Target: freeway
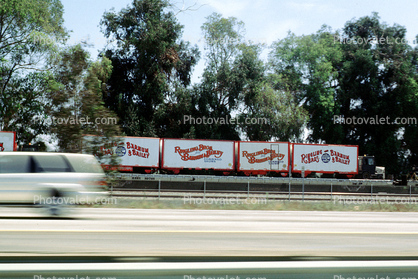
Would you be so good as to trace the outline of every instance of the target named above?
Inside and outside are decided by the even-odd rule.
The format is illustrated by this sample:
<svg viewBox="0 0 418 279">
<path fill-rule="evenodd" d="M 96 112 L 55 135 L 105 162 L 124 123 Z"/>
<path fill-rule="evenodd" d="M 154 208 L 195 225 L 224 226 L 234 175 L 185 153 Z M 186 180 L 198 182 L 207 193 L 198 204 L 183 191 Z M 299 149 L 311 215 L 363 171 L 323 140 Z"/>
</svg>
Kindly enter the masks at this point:
<svg viewBox="0 0 418 279">
<path fill-rule="evenodd" d="M 40 218 L 34 213 L 22 208 L 0 208 L 0 256 L 39 255 L 57 255 L 143 257 L 187 256 L 216 257 L 250 256 L 299 257 L 418 257 L 418 213 L 372 212 L 310 212 L 266 211 L 181 210 L 84 208 L 79 208 L 72 219 L 54 219 Z"/>
<path fill-rule="evenodd" d="M 279 279 L 322 279 L 326 278 L 337 279 L 416 279 L 418 271 L 417 261 L 298 261 L 279 261 L 277 262 L 189 262 L 147 263 L 140 262 L 132 263 L 94 263 L 90 264 L 78 263 L 19 264 L 0 265 L 0 278 L 37 279 L 130 279 L 136 278 L 159 279 Z"/>
</svg>

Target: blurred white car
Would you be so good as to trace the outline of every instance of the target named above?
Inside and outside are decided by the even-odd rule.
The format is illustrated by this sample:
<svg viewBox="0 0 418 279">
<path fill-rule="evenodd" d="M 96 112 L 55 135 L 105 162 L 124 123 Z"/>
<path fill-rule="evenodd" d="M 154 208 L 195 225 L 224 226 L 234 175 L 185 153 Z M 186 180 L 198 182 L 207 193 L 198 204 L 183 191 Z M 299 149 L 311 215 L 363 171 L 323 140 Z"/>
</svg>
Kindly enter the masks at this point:
<svg viewBox="0 0 418 279">
<path fill-rule="evenodd" d="M 62 216 L 67 208 L 72 205 L 89 204 L 97 203 L 107 195 L 106 188 L 105 174 L 94 156 L 82 154 L 35 152 L 0 152 L 0 205 L 30 205 L 40 207 L 44 209 L 49 216 Z"/>
</svg>

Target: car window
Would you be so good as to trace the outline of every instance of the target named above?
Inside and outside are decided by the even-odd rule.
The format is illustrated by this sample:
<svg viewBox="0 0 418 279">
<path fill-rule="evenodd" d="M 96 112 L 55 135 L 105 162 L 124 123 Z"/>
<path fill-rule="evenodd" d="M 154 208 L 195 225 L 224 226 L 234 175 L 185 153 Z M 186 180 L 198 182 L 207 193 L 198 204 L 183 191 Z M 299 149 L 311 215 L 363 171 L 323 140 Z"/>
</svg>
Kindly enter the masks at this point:
<svg viewBox="0 0 418 279">
<path fill-rule="evenodd" d="M 76 172 L 87 173 L 103 173 L 103 171 L 101 167 L 93 156 L 67 156 L 67 159 L 70 161 L 71 165 Z"/>
<path fill-rule="evenodd" d="M 72 172 L 71 168 L 65 160 L 63 156 L 60 155 L 58 156 L 44 155 L 46 156 L 38 155 L 33 157 L 35 162 L 35 171 L 38 172 Z"/>
<path fill-rule="evenodd" d="M 30 158 L 29 156 L 21 155 L 17 156 L 9 155 L 0 155 L 0 173 L 25 173 L 30 172 Z"/>
</svg>

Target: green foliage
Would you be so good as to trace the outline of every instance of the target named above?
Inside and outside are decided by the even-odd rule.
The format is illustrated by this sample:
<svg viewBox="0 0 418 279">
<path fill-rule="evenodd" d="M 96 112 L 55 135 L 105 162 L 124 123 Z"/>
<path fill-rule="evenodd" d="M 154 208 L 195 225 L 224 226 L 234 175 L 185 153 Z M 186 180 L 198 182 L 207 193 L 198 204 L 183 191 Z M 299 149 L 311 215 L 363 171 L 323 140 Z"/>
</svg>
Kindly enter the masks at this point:
<svg viewBox="0 0 418 279">
<path fill-rule="evenodd" d="M 44 117 L 47 113 L 50 106 L 44 102 L 43 90 L 47 86 L 50 75 L 46 73 L 43 72 L 39 73 L 30 73 L 25 76 L 11 79 L 8 84 L 7 89 L 0 96 L 0 102 L 2 105 L 0 108 L 0 120 L 4 125 L 3 129 L 6 130 L 15 131 L 18 137 L 19 142 L 29 143 L 39 134 L 46 133 L 48 128 L 43 121 Z"/>
<path fill-rule="evenodd" d="M 27 143 L 47 130 L 47 126 L 39 121 L 32 121 L 36 118 L 40 119 L 44 117 L 48 110 L 48 105 L 44 101 L 43 90 L 50 80 L 51 76 L 46 70 L 47 63 L 55 59 L 55 53 L 59 44 L 64 42 L 67 34 L 63 26 L 63 7 L 59 0 L 3 0 L 0 4 L 0 130 L 11 130 L 17 132 L 17 139 L 19 143 Z"/>
<path fill-rule="evenodd" d="M 341 132 L 333 126 L 332 120 L 334 115 L 338 114 L 339 105 L 338 101 L 335 97 L 336 93 L 335 85 L 339 74 L 337 69 L 332 66 L 342 60 L 342 53 L 338 44 L 333 44 L 333 34 L 331 34 L 325 25 L 317 34 L 309 35 L 298 37 L 293 34 L 289 34 L 286 38 L 273 44 L 273 50 L 270 55 L 270 62 L 277 77 L 273 79 L 273 87 L 278 90 L 282 90 L 289 93 L 293 96 L 296 103 L 303 104 L 305 109 L 309 112 L 309 121 L 306 126 L 313 131 L 309 138 L 313 141 L 324 140 L 331 143 L 341 143 L 339 136 Z"/>
<path fill-rule="evenodd" d="M 365 17 L 355 21 L 347 22 L 343 32 L 350 38 L 360 38 L 364 39 L 379 38 L 385 38 L 384 43 L 372 44 L 344 45 L 345 56 L 342 65 L 342 73 L 345 78 L 341 80 L 341 92 L 347 99 L 342 108 L 344 115 L 363 117 L 372 117 L 376 115 L 389 118 L 392 122 L 398 117 L 409 117 L 416 116 L 418 107 L 412 104 L 410 100 L 416 99 L 417 88 L 413 86 L 418 77 L 413 65 L 414 52 L 410 46 L 403 42 L 406 34 L 406 29 L 398 25 L 390 26 L 380 22 L 376 13 L 369 17 Z M 406 141 L 408 135 L 403 132 L 406 127 L 399 125 L 360 125 L 350 128 L 356 132 L 346 136 L 351 141 L 360 143 L 360 150 L 365 153 L 374 153 L 378 162 L 388 167 L 390 173 L 397 173 L 401 171 L 399 161 L 402 153 L 406 151 L 405 147 L 412 145 Z M 348 95 L 355 103 L 349 104 Z M 347 129 L 346 134 L 351 130 Z"/>
<path fill-rule="evenodd" d="M 218 14 L 212 14 L 202 28 L 206 42 L 207 60 L 207 66 L 204 71 L 201 84 L 195 86 L 193 93 L 193 106 L 196 110 L 194 114 L 201 118 L 208 117 L 215 119 L 234 119 L 234 123 L 227 125 L 194 125 L 196 137 L 220 139 L 239 139 L 242 134 L 252 140 L 267 140 L 276 139 L 287 140 L 299 137 L 306 117 L 301 107 L 285 92 L 273 89 L 270 82 L 274 79 L 268 79 L 266 75 L 266 67 L 260 56 L 263 46 L 244 42 L 244 24 L 235 18 L 223 18 Z"/>
<path fill-rule="evenodd" d="M 215 13 L 207 17 L 207 22 L 203 24 L 201 28 L 206 42 L 207 58 L 209 66 L 208 70 L 216 71 L 221 69 L 227 62 L 231 63 L 235 57 L 240 51 L 236 48 L 243 42 L 245 30 L 244 27 L 244 23 L 233 17 L 227 19 L 222 17 L 220 14 Z"/>
<path fill-rule="evenodd" d="M 355 125 L 334 123 L 335 116 L 372 118 L 378 116 L 392 121 L 400 117 L 416 119 L 418 108 L 418 47 L 413 48 L 405 42 L 406 29 L 396 24 L 391 26 L 381 22 L 377 14 L 348 21 L 342 30 L 334 31 L 325 25 L 315 34 L 299 36 L 289 33 L 287 37 L 273 43 L 267 64 L 260 58 L 264 46 L 245 42 L 244 24 L 236 18 L 224 18 L 219 14 L 211 14 L 201 28 L 205 39 L 206 66 L 200 83 L 191 86 L 191 73 L 200 57 L 199 50 L 181 39 L 183 26 L 179 24 L 168 0 L 133 0 L 132 4 L 119 12 L 112 11 L 104 14 L 101 24 L 103 33 L 112 41 L 97 61 L 92 61 L 82 46 L 62 47 L 68 35 L 63 25 L 63 7 L 59 0 L 3 0 L 0 4 L 0 130 L 16 130 L 19 143 L 30 143 L 40 134 L 56 134 L 61 151 L 80 151 L 82 134 L 101 135 L 107 142 L 120 133 L 118 126 L 98 123 L 49 125 L 46 120 L 53 118 L 67 119 L 84 117 L 93 121 L 98 117 L 111 119 L 117 116 L 123 132 L 131 136 L 141 136 L 185 138 L 234 139 L 300 141 L 303 128 L 310 130 L 309 141 L 336 144 L 358 144 L 361 152 L 375 155 L 378 163 L 385 166 L 390 173 L 397 173 L 418 164 L 417 124 Z M 207 125 L 184 123 L 185 117 L 234 120 L 233 124 L 222 123 Z M 247 124 L 245 119 L 265 119 L 265 123 Z"/>
<path fill-rule="evenodd" d="M 302 129 L 307 119 L 306 111 L 294 101 L 294 97 L 288 92 L 273 89 L 269 83 L 265 82 L 263 87 L 258 91 L 252 100 L 252 104 L 249 108 L 249 112 L 240 115 L 240 126 L 250 140 L 271 141 L 269 140 L 291 141 L 295 142 L 299 141 L 302 133 Z M 259 123 L 250 125 L 246 124 L 245 118 L 257 119 Z M 261 120 L 266 120 L 266 122 L 260 121 Z"/>
<path fill-rule="evenodd" d="M 119 115 L 123 130 L 128 134 L 135 136 L 158 136 L 172 126 L 173 120 L 169 114 L 173 112 L 169 110 L 167 115 L 161 115 L 161 106 L 166 107 L 171 105 L 167 100 L 175 87 L 189 85 L 191 70 L 199 58 L 198 48 L 191 48 L 189 44 L 180 40 L 183 26 L 178 23 L 173 13 L 169 11 L 169 2 L 162 0 L 135 0 L 130 7 L 123 9 L 118 13 L 112 12 L 105 13 L 101 23 L 105 36 L 116 40 L 116 45 L 106 50 L 104 55 L 112 61 L 113 71 L 108 83 L 110 92 L 104 96 L 105 104 Z"/>
<path fill-rule="evenodd" d="M 232 111 L 237 108 L 239 101 L 240 88 L 242 85 L 238 79 L 239 74 L 238 69 L 234 66 L 234 62 L 239 52 L 238 48 L 243 39 L 243 23 L 232 17 L 227 19 L 223 18 L 218 14 L 213 14 L 207 18 L 207 22 L 201 26 L 206 44 L 206 51 L 207 65 L 204 71 L 201 84 L 195 86 L 192 93 L 193 110 L 193 116 L 201 118 L 223 119 L 225 121 L 233 118 Z M 195 125 L 195 133 L 198 138 L 219 139 L 240 139 L 236 125 L 221 123 L 210 125 Z"/>
<path fill-rule="evenodd" d="M 55 69 L 55 77 L 48 93 L 48 97 L 51 101 L 52 105 L 49 116 L 56 119 L 61 119 L 65 121 L 53 121 L 51 127 L 51 132 L 56 136 L 60 150 L 68 152 L 81 152 L 82 148 L 82 137 L 86 134 L 90 134 L 101 136 L 100 140 L 103 142 L 113 141 L 113 137 L 120 135 L 120 133 L 116 115 L 106 108 L 102 100 L 102 96 L 106 91 L 106 82 L 110 75 L 112 70 L 111 61 L 104 57 L 97 61 L 91 63 L 87 51 L 83 49 L 81 45 L 77 45 L 63 50 L 61 54 L 62 59 Z"/>
<path fill-rule="evenodd" d="M 311 132 L 308 140 L 315 142 L 325 142 L 333 144 L 359 144 L 361 153 L 375 154 L 378 164 L 385 165 L 390 173 L 398 173 L 402 163 L 400 158 L 405 154 L 412 153 L 409 159 L 415 160 L 417 153 L 413 138 L 417 125 L 342 125 L 334 122 L 334 116 L 342 116 L 346 119 L 383 117 L 393 121 L 398 117 L 416 117 L 417 105 L 417 72 L 416 51 L 404 42 L 406 32 L 405 28 L 398 25 L 390 26 L 380 22 L 378 16 L 375 12 L 371 17 L 365 17 L 347 22 L 341 33 L 331 31 L 329 27 L 324 26 L 316 34 L 301 36 L 290 34 L 284 39 L 276 42 L 270 55 L 270 63 L 275 74 L 279 77 L 274 84 L 275 89 L 289 90 L 297 101 L 303 104 L 309 115 L 307 126 Z"/>
<path fill-rule="evenodd" d="M 238 116 L 241 118 L 240 125 L 241 129 L 250 140 L 263 140 L 267 141 L 271 140 L 294 141 L 298 141 L 302 132 L 302 128 L 306 120 L 306 113 L 302 107 L 297 103 L 292 95 L 287 90 L 277 90 L 272 87 L 278 77 L 271 74 L 266 76 L 266 67 L 259 57 L 262 49 L 259 45 L 243 45 L 241 48 L 242 52 L 236 64 L 241 71 L 241 77 L 244 81 L 241 94 L 245 111 Z M 257 124 L 247 124 L 244 119 L 257 119 Z"/>
<path fill-rule="evenodd" d="M 167 97 L 165 103 L 158 107 L 156 113 L 155 122 L 158 129 L 155 133 L 161 136 L 168 138 L 195 138 L 194 127 L 184 121 L 191 113 L 193 109 L 192 104 L 191 90 L 189 88 L 185 88 L 180 82 L 173 83 L 173 89 Z"/>
</svg>

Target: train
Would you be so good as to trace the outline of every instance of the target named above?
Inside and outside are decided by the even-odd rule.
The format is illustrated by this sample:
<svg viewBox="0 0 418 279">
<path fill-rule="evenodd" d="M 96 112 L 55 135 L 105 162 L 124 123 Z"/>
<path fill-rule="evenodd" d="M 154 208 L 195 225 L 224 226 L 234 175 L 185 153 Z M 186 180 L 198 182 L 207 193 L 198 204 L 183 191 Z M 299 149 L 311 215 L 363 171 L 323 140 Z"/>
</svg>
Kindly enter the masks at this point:
<svg viewBox="0 0 418 279">
<path fill-rule="evenodd" d="M 15 151 L 17 150 L 16 139 L 16 133 L 14 132 L 0 131 L 0 152 Z"/>
<path fill-rule="evenodd" d="M 280 142 L 244 141 L 193 139 L 155 138 L 145 137 L 120 137 L 111 142 L 103 143 L 95 135 L 84 135 L 83 140 L 84 150 L 96 150 L 95 155 L 99 158 L 104 168 L 108 170 L 114 169 L 121 172 L 142 173 L 156 173 L 179 174 L 183 173 L 256 176 L 294 176 L 298 177 L 319 176 L 324 176 L 344 178 L 368 178 L 385 179 L 385 167 L 377 167 L 373 156 L 358 156 L 358 145 L 340 145 Z M 112 156 L 118 157 L 120 163 L 116 166 L 112 166 L 111 161 Z"/>
</svg>

